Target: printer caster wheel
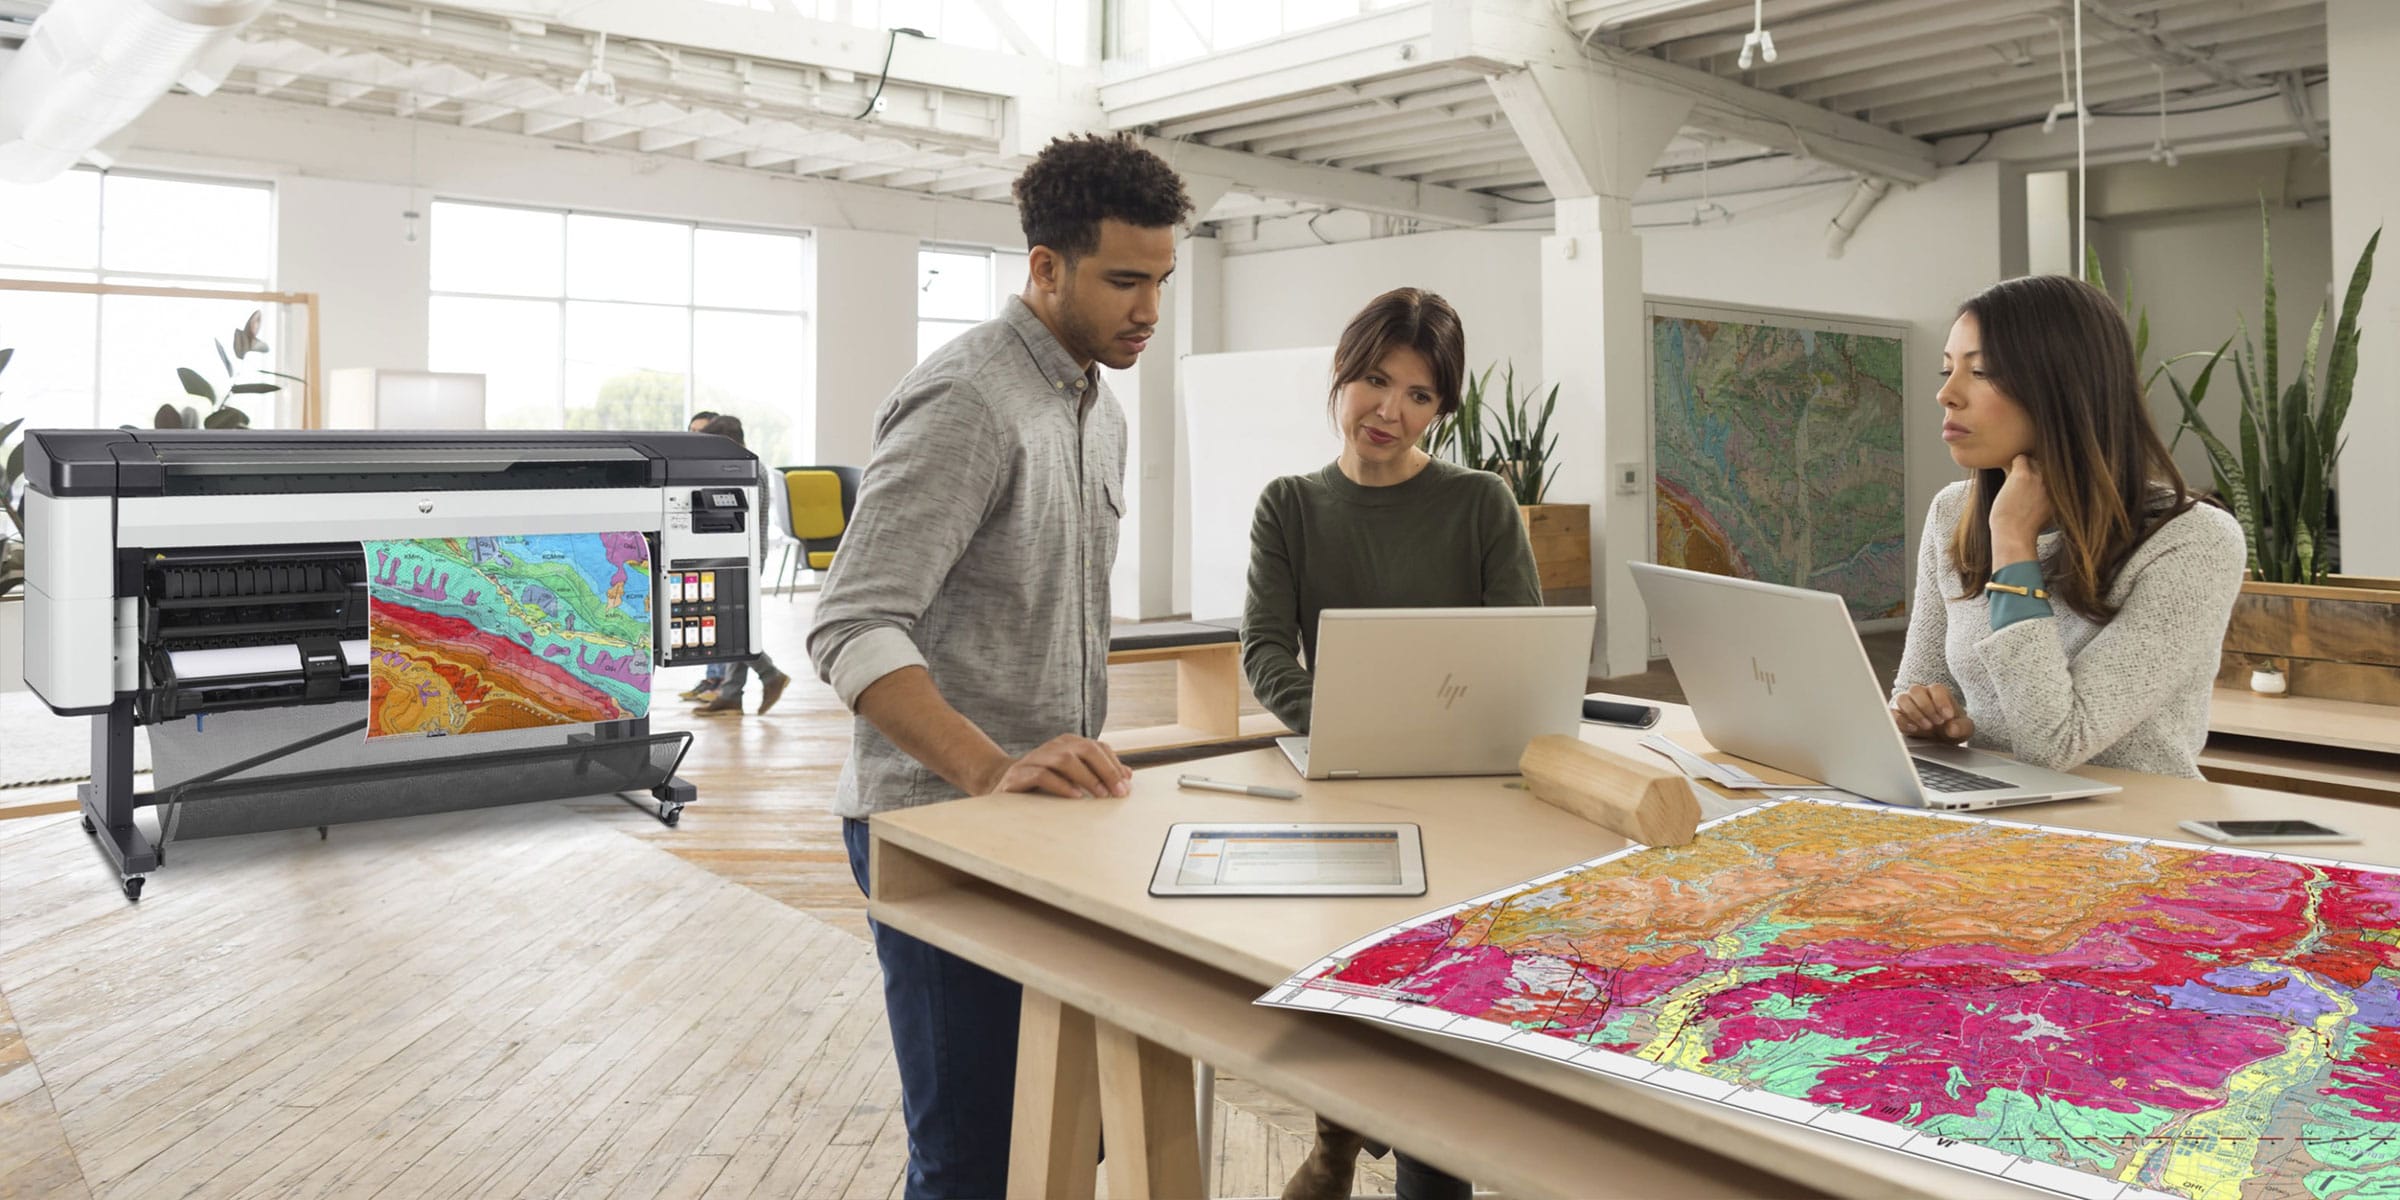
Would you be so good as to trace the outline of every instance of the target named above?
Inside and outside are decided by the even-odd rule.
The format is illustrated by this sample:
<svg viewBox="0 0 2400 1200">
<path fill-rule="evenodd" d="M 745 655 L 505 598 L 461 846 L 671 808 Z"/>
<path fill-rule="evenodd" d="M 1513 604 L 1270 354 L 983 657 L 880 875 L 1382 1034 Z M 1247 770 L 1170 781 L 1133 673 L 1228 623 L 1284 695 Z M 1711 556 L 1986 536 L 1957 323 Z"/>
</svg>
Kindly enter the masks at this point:
<svg viewBox="0 0 2400 1200">
<path fill-rule="evenodd" d="M 678 826 L 682 809 L 680 804 L 662 805 L 658 815 L 661 822 L 670 827 Z"/>
<path fill-rule="evenodd" d="M 97 830 L 88 813 L 80 816 L 80 824 L 83 831 L 87 834 L 96 835 Z"/>
<path fill-rule="evenodd" d="M 143 876 L 132 876 L 124 879 L 122 884 L 125 895 L 129 902 L 138 902 L 145 880 Z"/>
</svg>

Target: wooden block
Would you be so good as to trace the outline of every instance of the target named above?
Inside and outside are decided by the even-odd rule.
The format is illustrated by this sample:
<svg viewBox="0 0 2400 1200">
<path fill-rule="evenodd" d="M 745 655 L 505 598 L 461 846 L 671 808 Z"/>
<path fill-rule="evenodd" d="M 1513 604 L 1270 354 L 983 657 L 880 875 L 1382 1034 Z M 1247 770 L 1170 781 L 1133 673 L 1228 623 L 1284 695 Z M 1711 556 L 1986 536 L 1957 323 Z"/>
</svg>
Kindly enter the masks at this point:
<svg viewBox="0 0 2400 1200">
<path fill-rule="evenodd" d="M 1028 987 L 1022 997 L 1007 1193 L 1014 1200 L 1037 1197 L 1047 1200 L 1090 1200 L 1096 1185 L 1101 1113 L 1094 1020 L 1089 1014 L 1064 1005 L 1057 999 Z"/>
<path fill-rule="evenodd" d="M 1529 790 L 1539 799 L 1645 845 L 1681 845 L 1693 840 L 1701 813 L 1691 782 L 1678 771 L 1647 763 L 1565 735 L 1549 735 L 1533 740 L 1519 763 Z"/>
<path fill-rule="evenodd" d="M 1096 1035 L 1101 1113 L 1111 1150 L 1106 1164 L 1109 1200 L 1197 1200 L 1202 1194 L 1192 1058 L 1110 1024 L 1097 1023 Z"/>
<path fill-rule="evenodd" d="M 1530 537 L 1548 534 L 1569 534 L 1588 539 L 1590 524 L 1590 506 L 1586 504 L 1545 504 L 1533 506 L 1520 506 L 1520 512 Z"/>
</svg>

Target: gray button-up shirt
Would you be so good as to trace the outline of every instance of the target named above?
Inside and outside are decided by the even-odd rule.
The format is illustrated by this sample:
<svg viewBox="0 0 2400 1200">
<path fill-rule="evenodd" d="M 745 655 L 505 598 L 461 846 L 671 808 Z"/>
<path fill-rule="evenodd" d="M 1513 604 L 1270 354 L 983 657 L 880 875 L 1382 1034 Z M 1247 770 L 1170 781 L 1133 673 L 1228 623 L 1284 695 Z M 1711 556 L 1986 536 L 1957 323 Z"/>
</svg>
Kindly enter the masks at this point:
<svg viewBox="0 0 2400 1200">
<path fill-rule="evenodd" d="M 1096 736 L 1105 722 L 1110 576 L 1117 548 L 1126 442 L 1124 414 L 1095 371 L 1080 368 L 1022 300 L 1011 296 L 1002 315 L 962 334 L 913 370 L 876 413 L 874 446 L 852 516 L 821 594 L 807 646 L 817 671 L 852 709 L 865 688 L 895 670 L 923 665 L 947 701 L 1013 756 L 1063 733 Z M 858 717 L 850 755 L 837 784 L 835 811 L 846 818 L 955 798 L 962 794 Z"/>
</svg>

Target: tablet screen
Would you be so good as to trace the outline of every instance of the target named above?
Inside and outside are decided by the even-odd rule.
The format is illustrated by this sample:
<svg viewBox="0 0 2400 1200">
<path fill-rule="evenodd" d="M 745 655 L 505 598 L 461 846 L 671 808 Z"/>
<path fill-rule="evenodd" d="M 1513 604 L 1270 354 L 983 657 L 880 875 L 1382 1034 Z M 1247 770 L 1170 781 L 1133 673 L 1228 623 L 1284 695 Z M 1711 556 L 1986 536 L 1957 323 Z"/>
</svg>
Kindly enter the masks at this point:
<svg viewBox="0 0 2400 1200">
<path fill-rule="evenodd" d="M 1202 829 L 1195 831 L 1187 841 L 1175 881 L 1181 886 L 1271 886 L 1317 884 L 1351 886 L 1397 886 L 1400 882 L 1400 837 L 1397 829 L 1367 831 Z"/>
<path fill-rule="evenodd" d="M 1424 870 L 1419 828 L 1411 824 L 1327 823 L 1192 824 L 1177 824 L 1171 830 L 1154 873 L 1150 890 L 1155 895 L 1421 895 L 1424 891 Z"/>
</svg>

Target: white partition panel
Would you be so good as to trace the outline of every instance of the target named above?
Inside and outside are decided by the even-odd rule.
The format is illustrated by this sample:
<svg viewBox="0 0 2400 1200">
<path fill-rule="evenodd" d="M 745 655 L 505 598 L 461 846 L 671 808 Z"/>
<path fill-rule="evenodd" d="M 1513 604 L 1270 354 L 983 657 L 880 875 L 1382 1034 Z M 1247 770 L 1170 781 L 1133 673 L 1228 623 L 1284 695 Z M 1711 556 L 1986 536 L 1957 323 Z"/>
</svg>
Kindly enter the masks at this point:
<svg viewBox="0 0 2400 1200">
<path fill-rule="evenodd" d="M 1180 361 L 1182 412 L 1191 462 L 1186 497 L 1191 519 L 1190 560 L 1187 566 L 1193 616 L 1206 620 L 1240 615 L 1245 599 L 1250 530 L 1256 502 L 1265 484 L 1276 477 L 1316 470 L 1335 459 L 1340 443 L 1325 410 L 1334 350 L 1319 348 L 1190 355 Z"/>
</svg>

